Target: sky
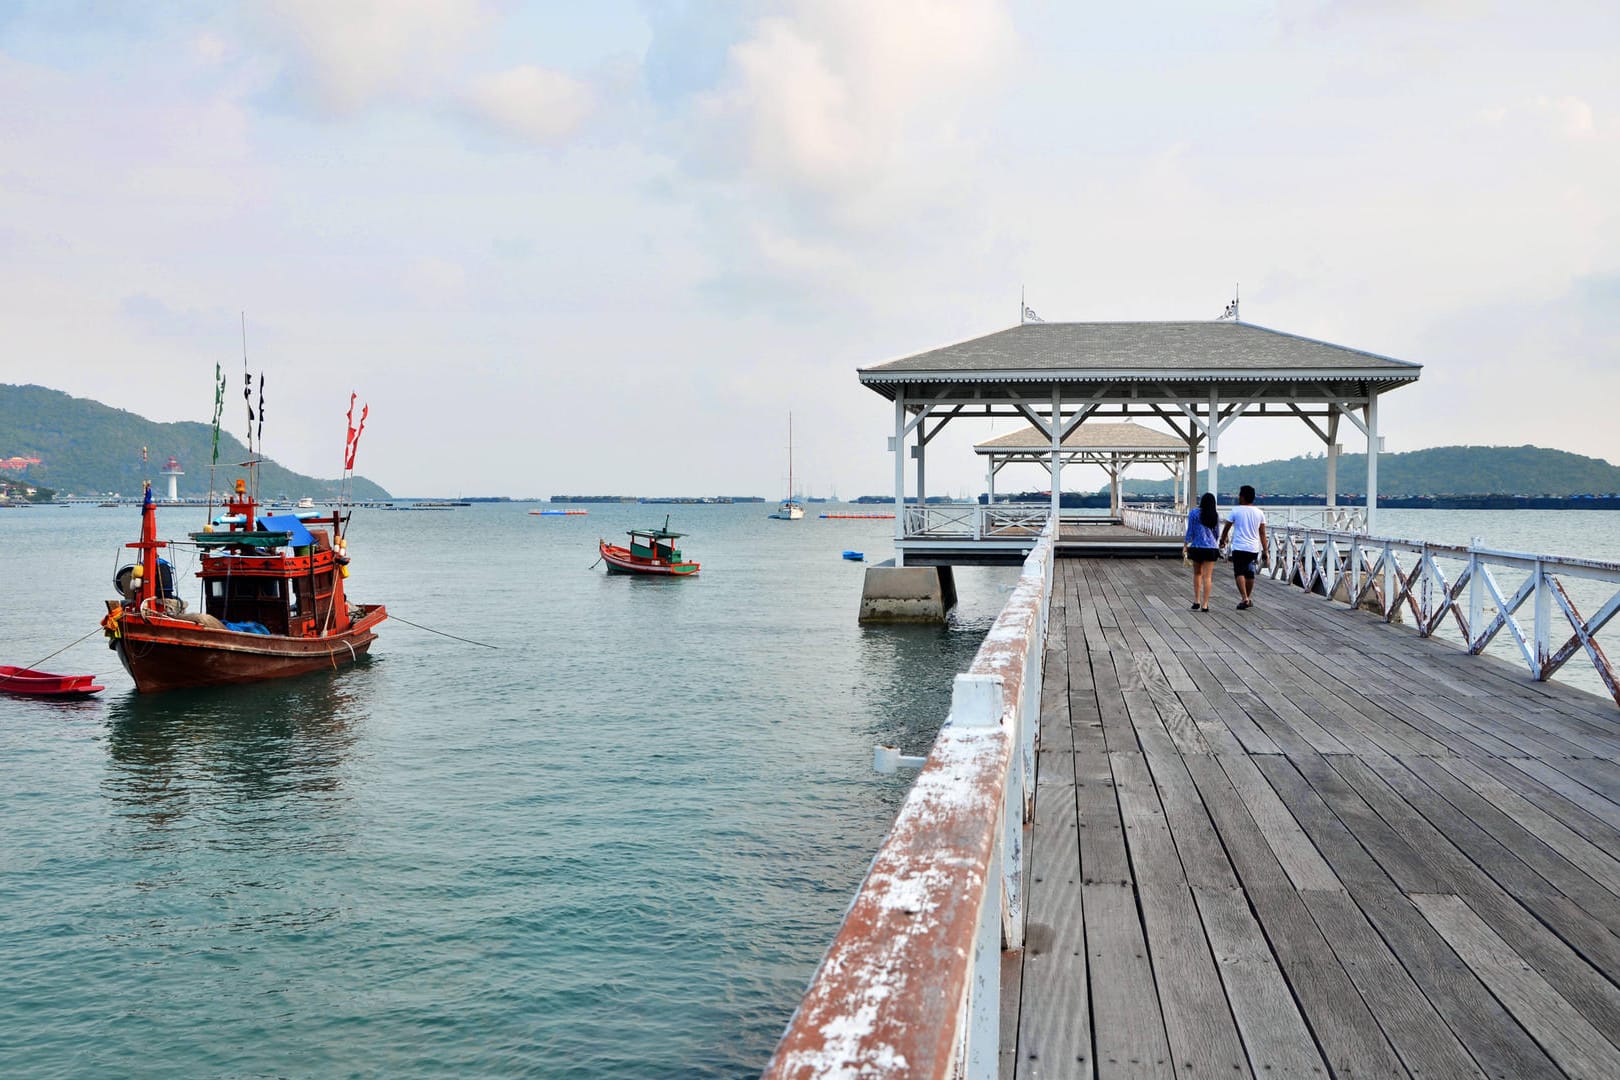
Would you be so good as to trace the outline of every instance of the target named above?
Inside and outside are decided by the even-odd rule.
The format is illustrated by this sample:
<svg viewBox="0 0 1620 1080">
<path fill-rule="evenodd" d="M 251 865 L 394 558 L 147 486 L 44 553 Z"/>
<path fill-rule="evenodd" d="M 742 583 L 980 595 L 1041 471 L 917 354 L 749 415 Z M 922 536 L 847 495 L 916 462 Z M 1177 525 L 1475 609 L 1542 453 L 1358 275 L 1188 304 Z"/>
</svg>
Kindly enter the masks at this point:
<svg viewBox="0 0 1620 1080">
<path fill-rule="evenodd" d="M 1620 461 L 1620 19 L 1606 3 L 1411 0 L 1090 3 L 903 0 L 521 3 L 500 0 L 264 0 L 237 4 L 0 0 L 0 382 L 39 384 L 165 421 L 210 421 L 215 363 L 239 386 L 243 364 L 266 381 L 264 451 L 288 467 L 323 478 L 339 475 L 350 392 L 371 407 L 356 470 L 401 495 L 782 495 L 791 411 L 796 485 L 812 496 L 892 493 L 891 404 L 858 384 L 855 369 L 1016 325 L 1021 294 L 1046 321 L 1215 319 L 1240 288 L 1243 320 L 1423 364 L 1422 380 L 1380 401 L 1388 452 L 1455 444 L 1547 446 Z M 1007 420 L 952 424 L 928 449 L 929 494 L 973 494 L 984 487 L 970 444 L 1013 429 Z M 1242 419 L 1221 438 L 1225 466 L 1323 450 L 1303 423 Z M 1078 470 L 1065 487 L 1100 487 L 1103 474 Z M 1041 471 L 997 485 L 1048 487 Z M 225 424 L 246 428 L 242 403 L 233 398 Z"/>
</svg>

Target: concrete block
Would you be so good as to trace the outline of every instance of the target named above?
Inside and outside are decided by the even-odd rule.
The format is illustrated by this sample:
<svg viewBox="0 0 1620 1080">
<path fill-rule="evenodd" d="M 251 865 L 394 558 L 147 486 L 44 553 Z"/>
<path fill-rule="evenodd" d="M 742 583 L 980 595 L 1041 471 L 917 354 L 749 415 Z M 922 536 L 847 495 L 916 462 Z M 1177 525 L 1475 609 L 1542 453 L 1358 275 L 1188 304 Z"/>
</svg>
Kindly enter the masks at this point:
<svg viewBox="0 0 1620 1080">
<path fill-rule="evenodd" d="M 943 623 L 949 610 L 956 602 L 954 576 L 949 567 L 914 566 L 910 567 L 872 566 L 866 569 L 859 619 L 860 623 Z"/>
</svg>

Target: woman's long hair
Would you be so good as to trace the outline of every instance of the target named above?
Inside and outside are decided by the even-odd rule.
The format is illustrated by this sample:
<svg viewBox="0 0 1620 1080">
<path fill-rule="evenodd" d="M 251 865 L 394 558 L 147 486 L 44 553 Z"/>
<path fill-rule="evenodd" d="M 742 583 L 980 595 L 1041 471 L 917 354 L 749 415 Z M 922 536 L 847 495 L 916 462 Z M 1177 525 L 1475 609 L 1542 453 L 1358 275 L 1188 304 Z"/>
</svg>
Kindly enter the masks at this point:
<svg viewBox="0 0 1620 1080">
<path fill-rule="evenodd" d="M 1199 505 L 1199 521 L 1205 528 L 1214 529 L 1219 525 L 1219 517 L 1215 495 L 1209 491 L 1202 495 Z"/>
</svg>

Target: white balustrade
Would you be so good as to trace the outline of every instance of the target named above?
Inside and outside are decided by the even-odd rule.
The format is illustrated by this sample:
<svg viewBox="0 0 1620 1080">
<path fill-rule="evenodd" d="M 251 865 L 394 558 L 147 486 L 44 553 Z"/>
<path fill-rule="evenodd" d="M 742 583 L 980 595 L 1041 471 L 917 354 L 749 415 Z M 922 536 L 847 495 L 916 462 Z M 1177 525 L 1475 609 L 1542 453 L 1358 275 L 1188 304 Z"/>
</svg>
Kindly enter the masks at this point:
<svg viewBox="0 0 1620 1080">
<path fill-rule="evenodd" d="M 998 1069 L 1001 951 L 1023 945 L 1023 826 L 1033 815 L 1043 658 L 1053 583 L 1054 530 L 1041 510 L 1042 531 L 1007 605 L 987 635 L 969 671 L 955 678 L 950 713 L 830 947 L 765 1071 L 766 1078 L 882 1077 L 994 1079 Z M 922 522 L 939 507 L 918 508 Z"/>
</svg>

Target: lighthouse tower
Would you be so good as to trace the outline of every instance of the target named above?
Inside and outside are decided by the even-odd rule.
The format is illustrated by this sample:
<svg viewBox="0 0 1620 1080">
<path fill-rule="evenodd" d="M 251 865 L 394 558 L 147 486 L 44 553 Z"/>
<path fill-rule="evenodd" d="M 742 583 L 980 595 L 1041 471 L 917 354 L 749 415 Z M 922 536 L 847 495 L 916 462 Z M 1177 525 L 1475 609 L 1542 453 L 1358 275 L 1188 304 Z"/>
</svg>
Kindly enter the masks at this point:
<svg viewBox="0 0 1620 1080">
<path fill-rule="evenodd" d="M 179 477 L 185 475 L 176 456 L 171 454 L 160 473 L 168 478 L 168 489 L 167 502 L 179 502 L 179 497 L 177 491 L 177 481 Z"/>
</svg>

